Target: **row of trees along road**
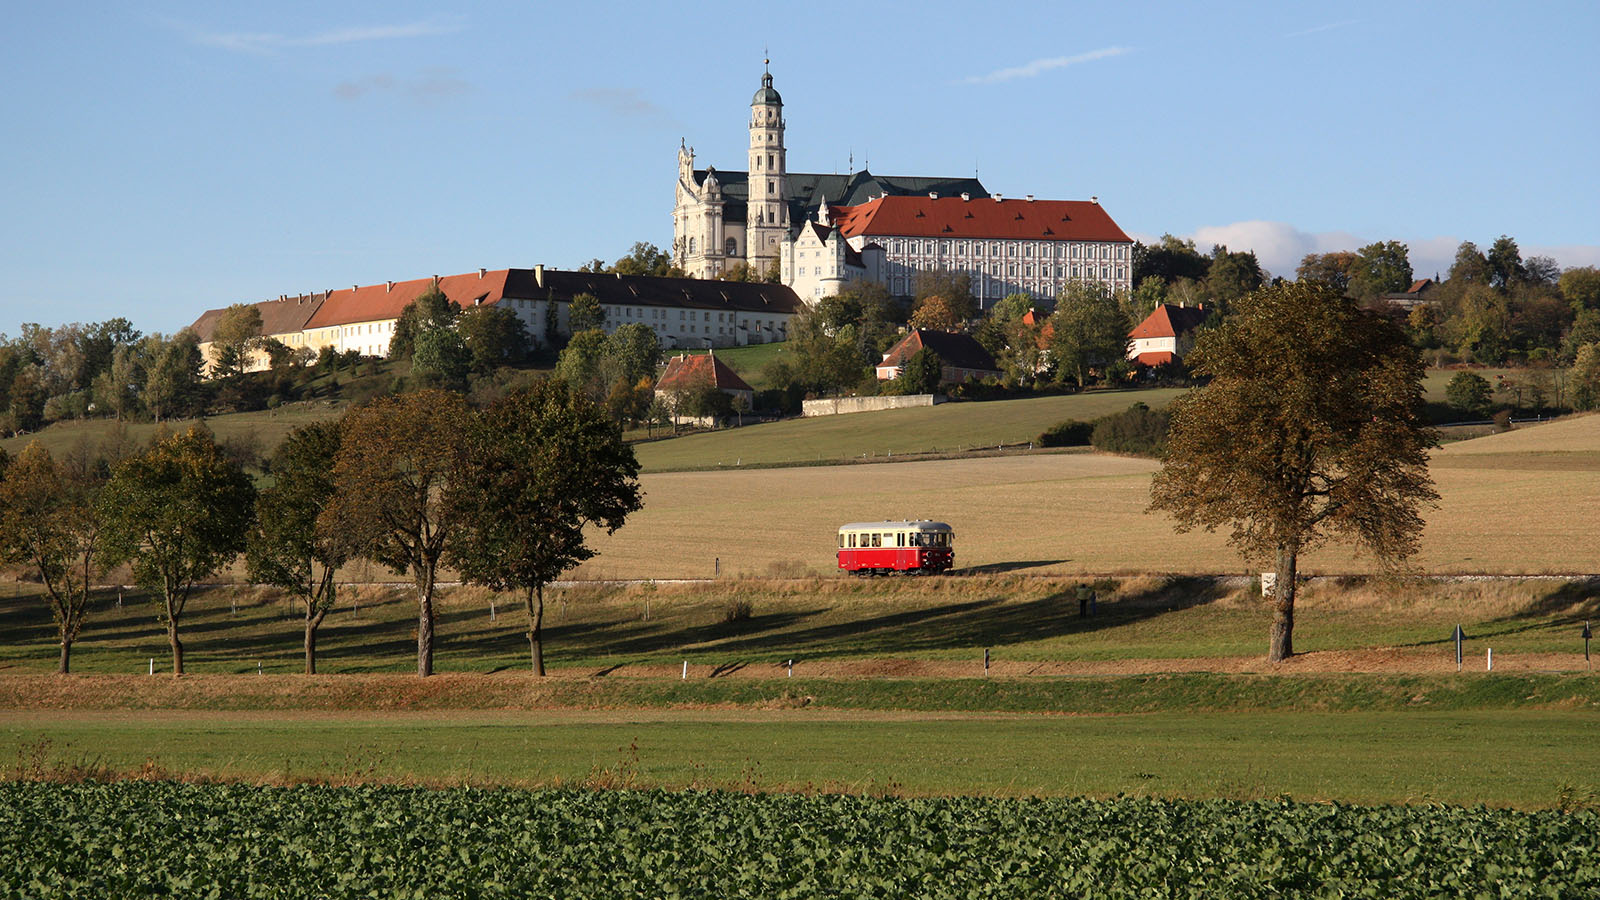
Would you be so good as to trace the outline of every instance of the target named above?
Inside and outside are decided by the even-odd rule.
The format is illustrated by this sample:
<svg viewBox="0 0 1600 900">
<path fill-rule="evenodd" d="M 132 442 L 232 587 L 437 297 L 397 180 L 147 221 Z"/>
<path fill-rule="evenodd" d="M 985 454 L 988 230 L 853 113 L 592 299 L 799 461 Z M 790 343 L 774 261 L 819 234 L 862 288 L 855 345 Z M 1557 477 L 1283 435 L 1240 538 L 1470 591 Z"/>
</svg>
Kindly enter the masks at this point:
<svg viewBox="0 0 1600 900">
<path fill-rule="evenodd" d="M 539 380 L 476 411 L 457 393 L 427 390 L 385 398 L 350 412 L 342 421 L 311 424 L 291 432 L 272 458 L 270 484 L 258 494 L 251 480 L 202 427 L 159 438 L 152 446 L 115 464 L 63 465 L 35 441 L 13 463 L 0 451 L 0 563 L 36 572 L 59 629 L 61 673 L 69 672 L 71 646 L 82 630 L 96 577 L 126 561 L 137 583 L 151 594 L 168 635 L 175 674 L 183 673 L 182 617 L 194 587 L 244 553 L 251 578 L 282 588 L 304 608 L 305 672 L 315 673 L 316 631 L 336 600 L 338 567 L 361 556 L 414 579 L 418 607 L 418 675 L 433 674 L 434 593 L 440 568 L 451 565 L 469 582 L 525 596 L 532 666 L 544 675 L 542 647 L 543 586 L 593 554 L 583 536 L 590 524 L 614 531 L 641 505 L 637 463 L 615 424 L 600 408 L 558 380 Z"/>
</svg>

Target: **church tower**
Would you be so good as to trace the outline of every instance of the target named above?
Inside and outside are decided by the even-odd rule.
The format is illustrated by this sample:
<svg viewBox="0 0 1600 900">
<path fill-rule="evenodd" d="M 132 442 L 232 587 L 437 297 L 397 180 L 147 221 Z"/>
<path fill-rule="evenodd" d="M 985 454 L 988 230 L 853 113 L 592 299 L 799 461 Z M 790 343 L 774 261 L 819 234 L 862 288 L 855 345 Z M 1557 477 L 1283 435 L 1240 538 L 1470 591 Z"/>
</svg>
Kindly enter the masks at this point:
<svg viewBox="0 0 1600 900">
<path fill-rule="evenodd" d="M 764 71 L 762 85 L 754 95 L 751 106 L 745 250 L 747 264 L 760 275 L 778 263 L 780 245 L 789 232 L 789 196 L 781 96 L 772 86 L 771 71 Z"/>
</svg>

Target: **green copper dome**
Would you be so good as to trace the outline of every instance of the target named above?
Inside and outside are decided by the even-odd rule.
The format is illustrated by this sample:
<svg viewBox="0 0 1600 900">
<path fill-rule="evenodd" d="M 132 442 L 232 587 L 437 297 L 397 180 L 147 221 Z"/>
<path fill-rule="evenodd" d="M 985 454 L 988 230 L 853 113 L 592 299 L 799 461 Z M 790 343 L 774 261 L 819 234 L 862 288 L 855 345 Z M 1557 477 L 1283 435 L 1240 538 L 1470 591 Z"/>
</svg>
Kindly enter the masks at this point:
<svg viewBox="0 0 1600 900">
<path fill-rule="evenodd" d="M 772 77 L 769 71 L 763 75 L 761 88 L 753 95 L 752 106 L 763 105 L 782 105 L 781 95 L 772 87 Z"/>
</svg>

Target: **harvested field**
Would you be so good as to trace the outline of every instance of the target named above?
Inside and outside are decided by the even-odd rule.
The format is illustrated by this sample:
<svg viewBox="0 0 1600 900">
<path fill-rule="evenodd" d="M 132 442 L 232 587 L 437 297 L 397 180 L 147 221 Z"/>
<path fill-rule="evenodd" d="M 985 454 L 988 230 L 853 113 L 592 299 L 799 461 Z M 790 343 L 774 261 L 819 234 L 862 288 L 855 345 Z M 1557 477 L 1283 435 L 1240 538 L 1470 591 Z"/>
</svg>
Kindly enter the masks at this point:
<svg viewBox="0 0 1600 900">
<path fill-rule="evenodd" d="M 835 528 L 845 521 L 932 517 L 956 528 L 959 568 L 1051 574 L 1151 572 L 1225 573 L 1251 571 L 1218 533 L 1175 534 L 1170 518 L 1145 513 L 1154 461 L 1083 452 L 863 466 L 646 474 L 646 505 L 620 532 L 595 540 L 601 555 L 576 572 L 582 578 L 710 577 L 713 573 L 757 574 L 832 572 Z M 1594 538 L 1594 523 L 1600 520 L 1600 417 L 1591 414 L 1447 446 L 1435 452 L 1433 470 L 1442 502 L 1426 513 L 1427 529 L 1414 568 L 1418 572 L 1511 574 L 1600 572 L 1600 542 Z M 1302 571 L 1328 573 L 1369 571 L 1371 565 L 1345 546 L 1334 545 L 1305 556 Z"/>
</svg>

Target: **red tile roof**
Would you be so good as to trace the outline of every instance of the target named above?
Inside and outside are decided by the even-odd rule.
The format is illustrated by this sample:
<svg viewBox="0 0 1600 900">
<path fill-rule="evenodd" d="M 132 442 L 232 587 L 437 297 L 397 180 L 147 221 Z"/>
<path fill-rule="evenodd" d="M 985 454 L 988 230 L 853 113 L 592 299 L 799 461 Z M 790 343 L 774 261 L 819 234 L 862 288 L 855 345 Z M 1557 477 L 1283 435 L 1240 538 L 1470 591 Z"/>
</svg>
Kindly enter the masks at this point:
<svg viewBox="0 0 1600 900">
<path fill-rule="evenodd" d="M 307 321 L 316 313 L 325 297 L 320 294 L 280 298 L 253 304 L 260 313 L 262 321 L 261 336 L 268 336 L 297 333 L 305 327 Z M 213 341 L 216 327 L 227 309 L 212 309 L 203 313 L 190 327 L 197 335 L 201 343 Z"/>
<path fill-rule="evenodd" d="M 927 349 L 939 356 L 945 366 L 962 369 L 1000 373 L 990 353 L 970 335 L 928 330 L 913 330 L 892 347 L 876 367 L 902 367 L 918 350 Z"/>
<path fill-rule="evenodd" d="M 845 236 L 867 235 L 1067 241 L 1132 242 L 1098 203 L 1087 201 L 1062 201 L 977 198 L 965 201 L 959 197 L 885 196 L 857 206 L 830 207 L 830 214 Z"/>
<path fill-rule="evenodd" d="M 1203 307 L 1186 307 L 1170 304 L 1161 304 L 1129 333 L 1130 339 L 1174 337 L 1198 327 L 1203 323 L 1208 314 Z"/>
<path fill-rule="evenodd" d="M 321 307 L 305 326 L 306 330 L 398 318 L 406 305 L 427 292 L 433 283 L 432 277 L 400 282 L 386 283 L 329 292 Z M 504 295 L 508 269 L 448 276 L 439 279 L 439 287 L 447 297 L 465 309 L 481 304 L 495 303 Z"/>
<path fill-rule="evenodd" d="M 714 352 L 703 355 L 680 355 L 670 359 L 656 386 L 657 391 L 670 391 L 687 389 L 697 384 L 709 381 L 720 390 L 753 392 L 753 388 L 722 361 L 715 358 Z"/>
</svg>

